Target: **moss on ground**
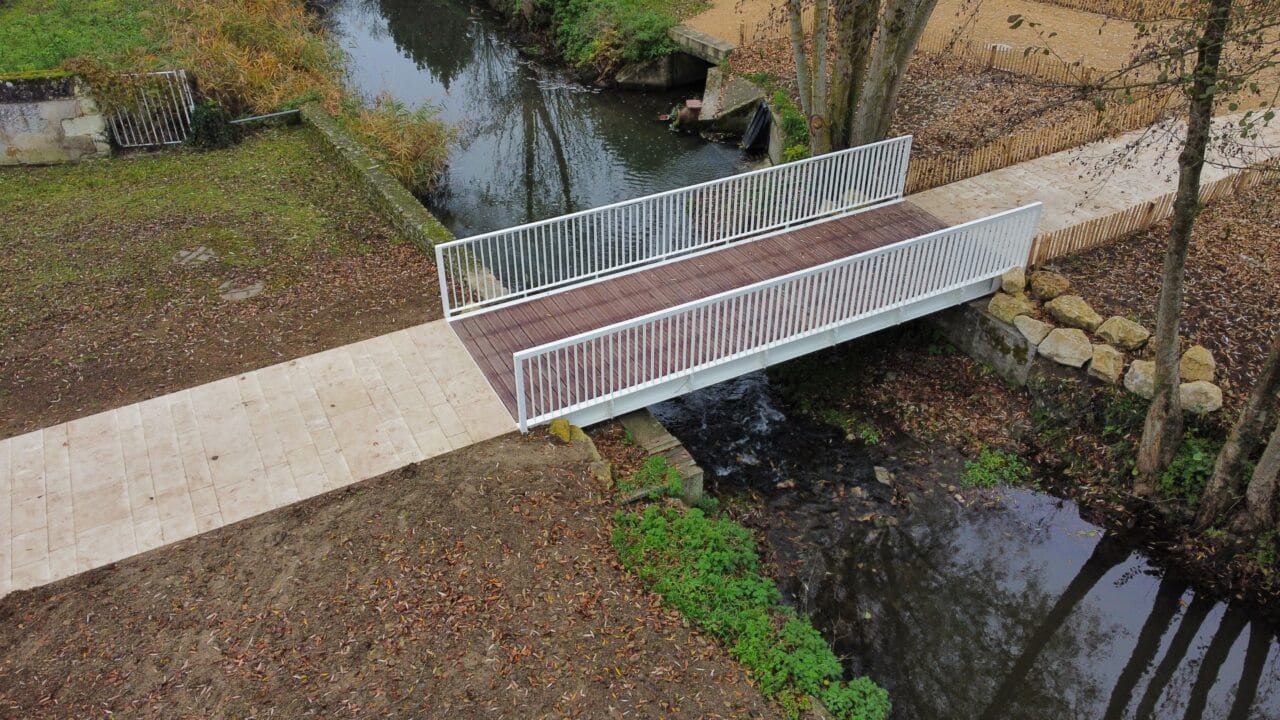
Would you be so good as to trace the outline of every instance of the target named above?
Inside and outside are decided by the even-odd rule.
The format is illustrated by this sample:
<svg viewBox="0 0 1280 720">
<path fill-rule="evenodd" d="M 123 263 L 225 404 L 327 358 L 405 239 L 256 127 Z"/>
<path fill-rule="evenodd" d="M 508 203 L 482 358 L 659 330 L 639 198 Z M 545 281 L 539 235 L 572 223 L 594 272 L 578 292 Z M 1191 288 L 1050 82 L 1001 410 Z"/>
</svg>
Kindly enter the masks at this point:
<svg viewBox="0 0 1280 720">
<path fill-rule="evenodd" d="M 94 308 L 124 301 L 154 307 L 188 291 L 187 282 L 201 283 L 213 294 L 225 274 L 251 269 L 271 287 L 281 287 L 312 258 L 367 254 L 375 242 L 387 242 L 375 229 L 380 228 L 358 193 L 348 192 L 345 177 L 324 154 L 319 141 L 309 130 L 267 130 L 230 149 L 206 152 L 183 150 L 52 167 L 12 168 L 0 175 L 0 211 L 15 222 L 0 224 L 0 273 L 7 279 L 0 291 L 0 334 L 20 332 L 24 326 L 56 313 L 80 307 Z M 174 253 L 205 245 L 216 253 L 215 271 L 174 278 Z"/>
</svg>

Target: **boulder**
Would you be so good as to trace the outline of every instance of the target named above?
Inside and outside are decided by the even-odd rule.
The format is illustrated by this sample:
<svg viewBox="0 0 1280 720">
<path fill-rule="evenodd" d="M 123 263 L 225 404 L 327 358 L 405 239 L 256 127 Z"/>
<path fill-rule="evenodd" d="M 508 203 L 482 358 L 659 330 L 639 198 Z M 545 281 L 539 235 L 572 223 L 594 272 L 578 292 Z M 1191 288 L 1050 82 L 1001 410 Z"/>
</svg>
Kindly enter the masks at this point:
<svg viewBox="0 0 1280 720">
<path fill-rule="evenodd" d="M 1187 350 L 1183 355 L 1180 362 L 1180 377 L 1186 383 L 1201 381 L 1209 382 L 1213 381 L 1216 368 L 1216 363 L 1211 352 L 1206 348 L 1200 345 L 1195 345 Z"/>
<path fill-rule="evenodd" d="M 1016 316 L 1031 313 L 1034 309 L 1034 304 L 1023 294 L 1012 295 L 998 291 L 992 297 L 987 310 L 994 316 L 1004 322 L 1011 323 Z"/>
<path fill-rule="evenodd" d="M 1030 279 L 1031 296 L 1043 302 L 1060 296 L 1068 292 L 1070 288 L 1070 282 L 1064 275 L 1047 271 L 1036 271 L 1031 274 Z"/>
<path fill-rule="evenodd" d="M 1013 324 L 1020 332 L 1031 344 L 1038 345 L 1053 330 L 1053 326 L 1049 324 L 1026 315 L 1019 315 L 1013 319 Z"/>
<path fill-rule="evenodd" d="M 1223 403 L 1222 392 L 1218 386 L 1208 381 L 1199 380 L 1180 384 L 1179 393 L 1182 408 L 1186 411 L 1198 414 L 1205 414 L 1219 410 Z"/>
<path fill-rule="evenodd" d="M 1001 290 L 1006 293 L 1013 295 L 1020 294 L 1024 292 L 1026 288 L 1026 278 L 1024 268 L 1018 267 L 1005 272 L 1001 278 Z"/>
<path fill-rule="evenodd" d="M 1147 399 L 1153 398 L 1154 386 L 1155 362 L 1148 360 L 1135 360 L 1130 364 L 1128 372 L 1124 375 L 1124 387 L 1131 392 Z"/>
<path fill-rule="evenodd" d="M 1080 296 L 1070 295 L 1065 295 L 1054 298 L 1044 306 L 1056 320 L 1069 327 L 1077 328 L 1092 332 L 1102 324 L 1103 318 L 1087 304 Z"/>
<path fill-rule="evenodd" d="M 1115 385 L 1119 383 L 1124 369 L 1125 357 L 1123 353 L 1110 345 L 1104 344 L 1093 345 L 1093 352 L 1088 371 L 1088 375 L 1110 384 Z"/>
<path fill-rule="evenodd" d="M 1080 368 L 1093 357 L 1093 348 L 1086 334 L 1082 330 L 1071 328 L 1056 328 L 1050 332 L 1037 348 L 1038 353 L 1060 364 Z"/>
<path fill-rule="evenodd" d="M 1122 350 L 1131 351 L 1141 348 L 1147 341 L 1151 333 L 1143 326 L 1126 318 L 1113 316 L 1101 324 L 1096 330 L 1096 334 L 1106 342 Z"/>
</svg>

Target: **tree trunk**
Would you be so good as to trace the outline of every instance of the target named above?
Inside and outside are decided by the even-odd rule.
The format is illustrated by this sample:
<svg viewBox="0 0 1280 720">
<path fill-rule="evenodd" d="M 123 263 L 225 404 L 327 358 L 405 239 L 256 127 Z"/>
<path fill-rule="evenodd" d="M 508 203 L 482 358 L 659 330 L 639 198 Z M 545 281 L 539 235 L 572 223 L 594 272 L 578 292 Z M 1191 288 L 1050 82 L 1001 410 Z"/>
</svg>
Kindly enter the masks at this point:
<svg viewBox="0 0 1280 720">
<path fill-rule="evenodd" d="M 1237 501 L 1245 479 L 1245 470 L 1250 460 L 1256 455 L 1276 411 L 1276 396 L 1280 389 L 1280 332 L 1277 332 L 1261 372 L 1248 399 L 1216 460 L 1213 473 L 1202 495 L 1195 523 L 1201 527 L 1208 527 L 1218 520 L 1230 505 Z"/>
<path fill-rule="evenodd" d="M 879 0 L 835 0 L 834 10 L 836 51 L 831 76 L 831 85 L 826 116 L 828 123 L 817 131 L 826 136 L 824 141 L 833 149 L 849 148 L 850 130 L 854 108 L 858 105 L 865 84 L 867 67 L 873 42 L 878 26 Z"/>
<path fill-rule="evenodd" d="M 1277 525 L 1276 501 L 1277 493 L 1277 486 L 1280 482 L 1280 424 L 1277 424 L 1256 466 L 1245 495 L 1245 508 L 1233 524 L 1233 528 L 1237 533 L 1246 534 L 1274 529 Z"/>
<path fill-rule="evenodd" d="M 1199 206 L 1199 186 L 1210 134 L 1220 57 L 1231 14 L 1232 0 L 1209 0 L 1204 30 L 1197 44 L 1197 60 L 1193 76 L 1186 140 L 1178 159 L 1179 180 L 1164 263 L 1155 337 L 1156 363 L 1153 399 L 1147 414 L 1137 457 L 1137 477 L 1133 490 L 1140 495 L 1150 494 L 1156 480 L 1172 459 L 1182 437 L 1182 413 L 1179 396 L 1179 328 L 1183 299 L 1186 256 Z"/>
<path fill-rule="evenodd" d="M 790 39 L 795 67 L 798 92 L 802 112 L 807 118 L 812 112 L 812 94 L 811 81 L 809 75 L 809 61 L 805 50 L 802 11 L 802 6 L 800 0 L 787 0 L 787 7 Z"/>
<path fill-rule="evenodd" d="M 902 82 L 908 66 L 938 0 L 887 0 L 883 15 L 883 23 L 866 71 L 861 94 L 852 110 L 853 116 L 848 131 L 848 145 L 852 146 L 884 139 L 891 127 Z"/>
<path fill-rule="evenodd" d="M 828 61 L 827 57 L 828 41 L 828 17 L 829 9 L 828 0 L 815 0 L 814 43 L 814 67 L 812 77 L 811 109 L 808 118 L 810 130 L 811 150 L 814 155 L 831 152 L 830 134 L 824 130 L 828 124 L 826 114 L 828 106 L 827 93 Z"/>
</svg>

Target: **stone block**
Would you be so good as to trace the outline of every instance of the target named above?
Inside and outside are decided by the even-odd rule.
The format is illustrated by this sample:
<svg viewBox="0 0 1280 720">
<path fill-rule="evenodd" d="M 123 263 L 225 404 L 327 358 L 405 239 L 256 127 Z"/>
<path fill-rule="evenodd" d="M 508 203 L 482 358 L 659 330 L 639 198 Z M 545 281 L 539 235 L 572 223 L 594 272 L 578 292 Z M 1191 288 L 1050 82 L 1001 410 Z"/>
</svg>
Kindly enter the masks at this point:
<svg viewBox="0 0 1280 720">
<path fill-rule="evenodd" d="M 1013 324 L 1018 330 L 1028 341 L 1034 345 L 1038 345 L 1054 328 L 1049 324 L 1026 315 L 1019 315 L 1013 319 Z"/>
<path fill-rule="evenodd" d="M 1119 383 L 1125 366 L 1125 357 L 1123 353 L 1110 345 L 1101 344 L 1093 346 L 1093 354 L 1088 371 L 1089 376 L 1103 381 L 1109 384 L 1115 385 Z"/>
<path fill-rule="evenodd" d="M 1134 360 L 1130 365 L 1128 370 L 1124 377 L 1124 386 L 1127 390 L 1144 398 L 1151 399 L 1154 394 L 1154 385 L 1155 363 L 1149 360 Z"/>
<path fill-rule="evenodd" d="M 1147 341 L 1151 333 L 1142 325 L 1122 317 L 1115 316 L 1108 319 L 1097 328 L 1096 334 L 1106 342 L 1122 350 L 1131 351 L 1141 348 Z"/>
<path fill-rule="evenodd" d="M 1001 276 L 1001 290 L 1006 293 L 1013 295 L 1023 293 L 1026 288 L 1026 277 L 1024 268 L 1019 267 L 1008 270 Z"/>
<path fill-rule="evenodd" d="M 1180 402 L 1184 411 L 1200 414 L 1206 414 L 1221 409 L 1223 402 L 1223 397 L 1220 388 L 1211 382 L 1200 380 L 1180 384 L 1179 389 Z"/>
<path fill-rule="evenodd" d="M 1071 295 L 1061 295 L 1046 303 L 1045 307 L 1056 320 L 1066 326 L 1092 332 L 1102 324 L 1103 319 L 1090 305 L 1079 296 Z"/>
<path fill-rule="evenodd" d="M 1181 380 L 1188 383 L 1199 381 L 1212 382 L 1216 371 L 1216 362 L 1211 352 L 1206 348 L 1200 345 L 1195 345 L 1187 350 L 1182 356 L 1179 367 Z"/>
<path fill-rule="evenodd" d="M 1070 288 L 1070 282 L 1066 277 L 1058 273 L 1047 271 L 1036 271 L 1030 275 L 1030 288 L 1032 297 L 1043 302 L 1055 298 L 1068 292 Z"/>
<path fill-rule="evenodd" d="M 1073 328 L 1056 328 L 1040 343 L 1037 349 L 1039 354 L 1060 364 L 1078 368 L 1090 361 L 1093 355 L 1092 345 L 1083 331 Z"/>
<path fill-rule="evenodd" d="M 988 306 L 988 312 L 1003 322 L 1011 323 L 1016 316 L 1031 313 L 1034 309 L 1034 304 L 1024 295 L 1012 295 L 1002 292 L 998 292 L 992 296 Z"/>
</svg>

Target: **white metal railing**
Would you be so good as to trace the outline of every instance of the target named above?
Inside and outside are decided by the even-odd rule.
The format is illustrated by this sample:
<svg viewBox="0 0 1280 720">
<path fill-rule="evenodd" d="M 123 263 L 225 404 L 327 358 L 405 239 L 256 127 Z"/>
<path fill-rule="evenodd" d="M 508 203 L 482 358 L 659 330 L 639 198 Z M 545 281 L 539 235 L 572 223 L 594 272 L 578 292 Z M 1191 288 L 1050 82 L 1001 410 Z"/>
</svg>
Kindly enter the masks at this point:
<svg viewBox="0 0 1280 720">
<path fill-rule="evenodd" d="M 184 70 L 168 70 L 133 76 L 139 80 L 126 104 L 110 109 L 108 123 L 113 141 L 121 147 L 147 147 L 182 143 L 187 139 L 191 128 L 191 115 L 194 109 L 194 96 L 189 78 Z"/>
<path fill-rule="evenodd" d="M 830 215 L 844 214 L 902 197 L 910 153 L 911 136 L 904 136 L 846 150 L 476 236 L 435 246 L 445 318 L 518 300 L 551 289 L 721 245 L 752 238 L 763 233 Z"/>
<path fill-rule="evenodd" d="M 1042 208 L 1037 203 L 810 268 L 515 353 L 514 364 L 518 421 L 522 429 L 714 366 L 749 356 L 967 286 L 990 281 L 1011 268 L 1025 265 Z"/>
</svg>

